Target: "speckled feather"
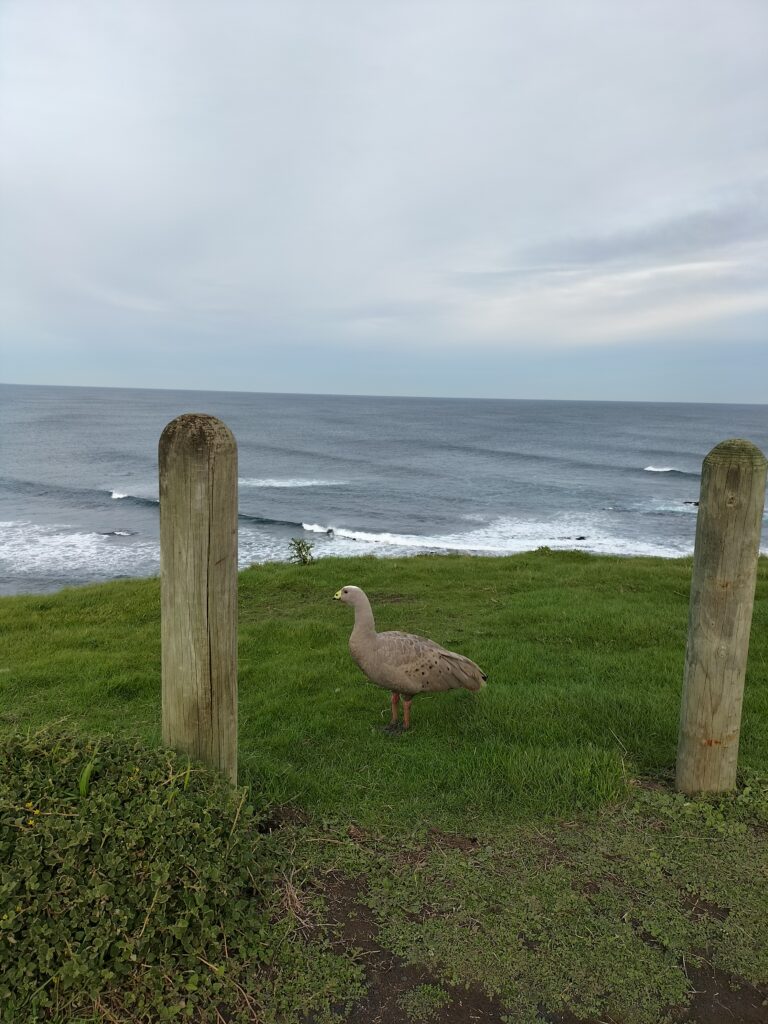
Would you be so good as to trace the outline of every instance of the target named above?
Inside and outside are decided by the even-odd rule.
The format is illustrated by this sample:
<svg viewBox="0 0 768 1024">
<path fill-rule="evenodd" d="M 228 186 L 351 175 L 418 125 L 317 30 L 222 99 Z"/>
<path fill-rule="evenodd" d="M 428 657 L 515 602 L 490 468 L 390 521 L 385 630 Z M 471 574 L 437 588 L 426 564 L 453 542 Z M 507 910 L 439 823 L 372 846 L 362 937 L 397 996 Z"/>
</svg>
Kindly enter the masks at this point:
<svg viewBox="0 0 768 1024">
<path fill-rule="evenodd" d="M 477 691 L 483 686 L 486 677 L 479 666 L 465 656 L 447 650 L 433 641 L 416 635 L 394 631 L 377 633 L 377 650 L 379 667 L 387 681 L 371 680 L 385 687 L 402 693 L 437 692 L 459 688 Z"/>
</svg>

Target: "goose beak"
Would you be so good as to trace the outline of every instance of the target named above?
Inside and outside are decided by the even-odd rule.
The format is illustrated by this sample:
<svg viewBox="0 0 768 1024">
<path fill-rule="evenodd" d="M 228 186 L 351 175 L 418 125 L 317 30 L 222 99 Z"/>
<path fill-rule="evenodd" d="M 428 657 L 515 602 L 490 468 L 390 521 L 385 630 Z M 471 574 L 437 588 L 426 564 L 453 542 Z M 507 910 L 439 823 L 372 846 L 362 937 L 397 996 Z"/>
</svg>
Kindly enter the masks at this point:
<svg viewBox="0 0 768 1024">
<path fill-rule="evenodd" d="M 334 596 L 333 600 L 340 600 L 341 595 L 341 591 L 338 591 Z"/>
</svg>

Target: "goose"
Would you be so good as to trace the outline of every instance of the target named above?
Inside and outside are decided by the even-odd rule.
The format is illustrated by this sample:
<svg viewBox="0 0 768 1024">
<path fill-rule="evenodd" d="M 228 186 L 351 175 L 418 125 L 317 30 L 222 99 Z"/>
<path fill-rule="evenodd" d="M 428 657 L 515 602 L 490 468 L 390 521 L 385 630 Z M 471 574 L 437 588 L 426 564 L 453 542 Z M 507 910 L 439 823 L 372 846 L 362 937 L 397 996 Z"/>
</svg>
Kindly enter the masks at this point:
<svg viewBox="0 0 768 1024">
<path fill-rule="evenodd" d="M 355 612 L 355 620 L 349 643 L 352 658 L 372 683 L 391 692 L 391 720 L 385 731 L 394 732 L 409 729 L 412 698 L 417 694 L 462 688 L 472 691 L 478 691 L 485 686 L 487 676 L 478 665 L 463 655 L 447 650 L 431 640 L 417 635 L 395 631 L 377 633 L 371 605 L 364 591 L 355 585 L 342 586 L 333 599 L 352 606 Z M 403 703 L 403 721 L 399 723 L 399 706 L 401 698 Z"/>
</svg>

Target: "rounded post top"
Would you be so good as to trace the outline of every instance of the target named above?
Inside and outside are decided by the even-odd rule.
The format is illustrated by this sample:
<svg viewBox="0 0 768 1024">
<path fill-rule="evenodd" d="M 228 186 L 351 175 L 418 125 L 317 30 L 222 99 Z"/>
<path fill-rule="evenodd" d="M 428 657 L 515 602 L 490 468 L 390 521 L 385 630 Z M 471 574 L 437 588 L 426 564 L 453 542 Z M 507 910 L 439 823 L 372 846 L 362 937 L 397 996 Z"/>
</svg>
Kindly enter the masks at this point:
<svg viewBox="0 0 768 1024">
<path fill-rule="evenodd" d="M 217 451 L 236 450 L 236 441 L 230 429 L 220 420 L 208 414 L 196 413 L 187 413 L 179 416 L 167 424 L 161 435 L 159 443 L 159 451 L 161 459 L 166 452 L 180 444 L 196 450 L 213 450 Z"/>
<path fill-rule="evenodd" d="M 746 439 L 736 438 L 722 441 L 711 450 L 704 460 L 705 464 L 739 461 L 752 464 L 756 467 L 764 467 L 767 462 L 766 457 L 756 445 Z"/>
</svg>

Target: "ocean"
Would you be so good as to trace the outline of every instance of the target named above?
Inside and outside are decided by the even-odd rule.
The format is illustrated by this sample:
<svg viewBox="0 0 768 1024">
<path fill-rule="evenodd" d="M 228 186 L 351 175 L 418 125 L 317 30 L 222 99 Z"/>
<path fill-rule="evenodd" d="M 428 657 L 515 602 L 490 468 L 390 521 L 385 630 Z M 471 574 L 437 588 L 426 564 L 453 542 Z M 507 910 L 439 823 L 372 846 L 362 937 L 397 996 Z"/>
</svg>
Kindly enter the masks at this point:
<svg viewBox="0 0 768 1024">
<path fill-rule="evenodd" d="M 698 404 L 364 397 L 0 385 L 0 594 L 39 593 L 74 585 L 159 573 L 158 439 L 166 423 L 183 412 L 209 413 L 222 419 L 235 434 L 239 453 L 239 564 L 288 559 L 294 536 L 313 542 L 315 556 L 374 554 L 385 557 L 427 552 L 459 551 L 478 555 L 520 552 L 544 546 L 608 554 L 678 557 L 692 553 L 702 459 L 715 444 L 730 437 L 746 437 L 768 453 L 768 406 Z M 761 546 L 768 553 L 768 525 Z"/>
</svg>

